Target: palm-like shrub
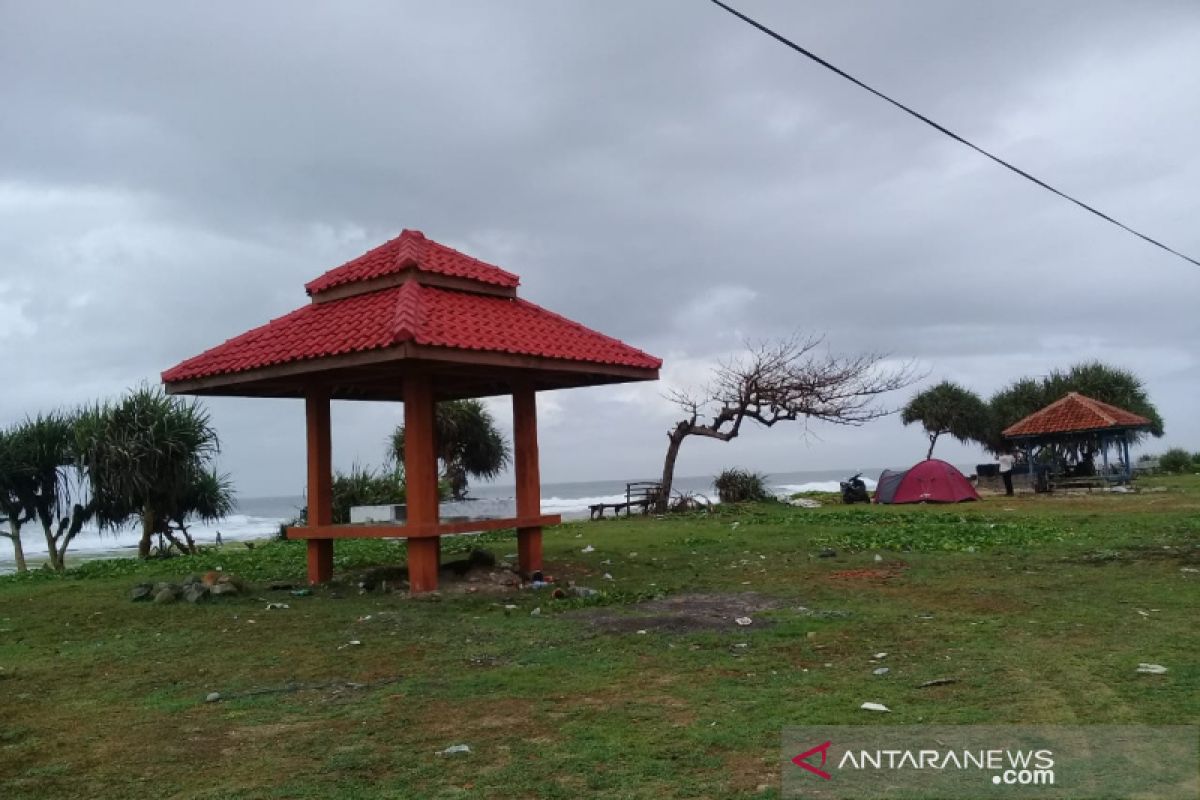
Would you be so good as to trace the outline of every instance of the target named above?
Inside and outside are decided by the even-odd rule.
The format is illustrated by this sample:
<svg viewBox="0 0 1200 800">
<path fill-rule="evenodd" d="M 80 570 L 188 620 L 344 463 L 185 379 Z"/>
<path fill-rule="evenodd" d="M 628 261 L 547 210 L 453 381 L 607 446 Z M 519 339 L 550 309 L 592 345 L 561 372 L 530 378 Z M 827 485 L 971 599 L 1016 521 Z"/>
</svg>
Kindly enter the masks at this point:
<svg viewBox="0 0 1200 800">
<path fill-rule="evenodd" d="M 213 472 L 212 463 L 219 450 L 219 439 L 206 410 L 197 402 L 166 395 L 160 388 L 143 387 L 133 390 L 115 404 L 98 404 L 82 411 L 74 425 L 78 465 L 86 471 L 94 503 L 96 518 L 102 529 L 119 528 L 135 518 L 141 522 L 140 557 L 149 557 L 153 536 L 163 535 L 187 553 L 195 549 L 185 525 L 192 519 L 212 521 L 228 514 L 235 504 L 228 479 Z"/>
<path fill-rule="evenodd" d="M 714 479 L 714 486 L 722 503 L 735 503 L 767 500 L 773 498 L 766 486 L 766 475 L 735 468 L 725 470 Z"/>
<path fill-rule="evenodd" d="M 1073 391 L 1146 417 L 1150 421 L 1149 434 L 1160 438 L 1165 430 L 1162 417 L 1150 399 L 1144 383 L 1132 371 L 1098 362 L 1086 362 L 1074 365 L 1065 370 L 1056 370 L 1039 378 L 1023 378 L 1010 384 L 994 394 L 989 401 L 990 423 L 985 445 L 994 452 L 1000 453 L 1010 444 L 1002 437 L 1002 430 Z M 1094 436 L 1083 436 L 1061 448 L 1067 454 L 1074 455 L 1099 447 Z M 1136 443 L 1144 438 L 1143 432 L 1133 432 L 1130 441 Z"/>
<path fill-rule="evenodd" d="M 76 451 L 76 428 L 78 420 L 75 415 L 52 412 L 29 417 L 8 433 L 6 443 L 12 466 L 10 489 L 29 518 L 36 520 L 42 528 L 47 543 L 48 559 L 52 569 L 64 569 L 65 554 L 71 542 L 93 515 L 97 504 L 82 479 Z"/>
<path fill-rule="evenodd" d="M 511 460 L 510 447 L 496 426 L 494 418 L 480 401 L 472 399 L 442 402 L 437 405 L 435 413 L 435 449 L 442 467 L 442 475 L 453 499 L 460 500 L 466 497 L 469 478 L 491 479 L 500 474 Z M 393 433 L 390 445 L 391 453 L 398 463 L 403 464 L 405 436 L 404 426 L 400 426 Z"/>
<path fill-rule="evenodd" d="M 942 435 L 948 435 L 963 443 L 972 440 L 981 440 L 987 436 L 990 416 L 988 405 L 972 391 L 950 381 L 944 381 L 917 394 L 902 410 L 901 419 L 904 425 L 920 422 L 925 431 L 930 444 L 925 459 L 931 459 L 937 441 Z"/>
<path fill-rule="evenodd" d="M 33 518 L 33 512 L 27 505 L 21 486 L 26 473 L 17 448 L 18 442 L 12 429 L 0 431 L 0 524 L 8 530 L 0 530 L 0 535 L 11 539 L 17 572 L 25 572 L 27 569 L 21 535 L 23 526 Z"/>
<path fill-rule="evenodd" d="M 1190 472 L 1195 468 L 1192 456 L 1189 452 L 1181 448 L 1171 448 L 1164 453 L 1159 459 L 1159 466 L 1162 471 L 1170 473 L 1179 473 Z"/>
<path fill-rule="evenodd" d="M 403 473 L 399 470 L 375 470 L 354 464 L 349 473 L 336 472 L 334 476 L 332 487 L 332 516 L 334 524 L 345 524 L 350 522 L 350 509 L 355 506 L 404 504 L 406 495 Z"/>
</svg>

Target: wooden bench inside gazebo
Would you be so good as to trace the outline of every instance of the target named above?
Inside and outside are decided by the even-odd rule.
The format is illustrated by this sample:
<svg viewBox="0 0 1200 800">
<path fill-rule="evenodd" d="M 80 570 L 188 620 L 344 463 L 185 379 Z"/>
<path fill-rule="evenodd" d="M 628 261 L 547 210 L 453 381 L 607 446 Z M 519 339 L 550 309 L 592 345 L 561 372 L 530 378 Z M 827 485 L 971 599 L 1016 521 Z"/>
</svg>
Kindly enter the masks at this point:
<svg viewBox="0 0 1200 800">
<path fill-rule="evenodd" d="M 299 309 L 225 342 L 162 373 L 167 391 L 174 394 L 304 398 L 307 439 L 307 525 L 288 528 L 288 538 L 307 540 L 308 581 L 319 584 L 332 579 L 334 543 L 338 538 L 404 538 L 407 543 L 410 588 L 414 593 L 437 589 L 442 535 L 509 529 L 517 529 L 519 570 L 528 575 L 542 568 L 541 528 L 559 523 L 560 516 L 541 514 L 536 399 L 538 391 L 657 379 L 661 360 L 517 297 L 519 277 L 426 238 L 419 231 L 405 230 L 400 236 L 306 284 L 310 302 Z M 438 400 L 512 395 L 516 517 L 463 522 L 440 520 L 434 416 Z M 332 517 L 332 443 L 329 407 L 332 400 L 398 400 L 404 403 L 407 518 L 404 524 L 334 524 Z"/>
</svg>

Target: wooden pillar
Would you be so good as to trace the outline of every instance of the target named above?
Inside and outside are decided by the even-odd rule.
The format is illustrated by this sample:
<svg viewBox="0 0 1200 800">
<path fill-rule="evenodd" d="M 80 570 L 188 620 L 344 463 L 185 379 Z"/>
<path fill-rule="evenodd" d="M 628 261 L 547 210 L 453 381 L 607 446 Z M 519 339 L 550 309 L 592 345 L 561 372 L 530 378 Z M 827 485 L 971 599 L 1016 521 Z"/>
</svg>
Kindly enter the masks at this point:
<svg viewBox="0 0 1200 800">
<path fill-rule="evenodd" d="M 537 433 L 536 394 L 531 384 L 519 383 L 513 386 L 514 461 L 516 488 L 516 517 L 535 517 L 541 515 L 540 478 Z M 542 569 L 542 527 L 518 527 L 518 556 L 520 573 L 527 575 Z"/>
<path fill-rule="evenodd" d="M 330 394 L 327 388 L 315 387 L 308 390 L 305 397 L 307 456 L 307 524 L 311 526 L 332 524 L 332 474 L 330 408 Z M 307 544 L 307 576 L 310 584 L 326 583 L 332 579 L 334 542 L 330 539 L 308 539 Z"/>
<path fill-rule="evenodd" d="M 1129 431 L 1122 431 L 1122 447 L 1124 464 L 1125 478 L 1125 483 L 1131 483 L 1133 475 L 1133 466 L 1130 460 L 1130 454 Z"/>
<path fill-rule="evenodd" d="M 435 406 L 431 380 L 428 374 L 421 373 L 406 376 L 404 380 L 405 456 L 407 525 L 437 524 L 439 520 L 438 497 L 438 475 L 434 436 L 434 424 Z M 438 574 L 440 563 L 440 537 L 417 537 L 407 539 L 408 564 L 410 589 L 414 594 L 438 589 Z"/>
</svg>

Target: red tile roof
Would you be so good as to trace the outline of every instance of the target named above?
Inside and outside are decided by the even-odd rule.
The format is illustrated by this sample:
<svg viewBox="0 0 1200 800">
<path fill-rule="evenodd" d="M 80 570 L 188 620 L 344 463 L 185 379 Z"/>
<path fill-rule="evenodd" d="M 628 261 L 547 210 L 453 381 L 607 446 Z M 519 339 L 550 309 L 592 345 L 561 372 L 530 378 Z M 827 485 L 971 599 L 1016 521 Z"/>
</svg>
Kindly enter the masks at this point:
<svg viewBox="0 0 1200 800">
<path fill-rule="evenodd" d="M 1120 408 L 1071 391 L 1062 398 L 1017 422 L 1003 431 L 1003 435 L 1010 438 L 1064 433 L 1136 428 L 1149 426 L 1151 422 L 1146 418 Z"/>
<path fill-rule="evenodd" d="M 322 303 L 315 302 L 232 339 L 164 372 L 161 379 L 169 383 L 238 372 L 290 362 L 379 349 L 410 341 L 419 345 L 530 356 L 658 370 L 662 360 L 523 300 L 433 287 L 410 281 L 399 286 Z"/>
<path fill-rule="evenodd" d="M 470 280 L 499 287 L 514 288 L 519 285 L 519 276 L 469 256 L 425 237 L 421 231 L 405 229 L 399 236 L 332 270 L 306 284 L 306 290 L 312 295 L 346 284 L 360 282 L 397 274 L 411 269 L 423 272 Z"/>
</svg>

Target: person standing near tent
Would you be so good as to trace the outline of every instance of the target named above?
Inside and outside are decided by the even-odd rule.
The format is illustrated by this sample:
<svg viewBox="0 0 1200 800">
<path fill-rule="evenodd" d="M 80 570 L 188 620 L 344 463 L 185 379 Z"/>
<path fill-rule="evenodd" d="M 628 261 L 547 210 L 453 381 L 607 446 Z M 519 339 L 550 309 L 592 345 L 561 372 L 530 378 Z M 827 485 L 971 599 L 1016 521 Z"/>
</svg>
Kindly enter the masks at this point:
<svg viewBox="0 0 1200 800">
<path fill-rule="evenodd" d="M 1005 489 L 1006 496 L 1014 496 L 1012 478 L 1012 472 L 1015 462 L 1015 458 L 1010 451 L 1006 451 L 998 456 L 999 470 Z"/>
</svg>

